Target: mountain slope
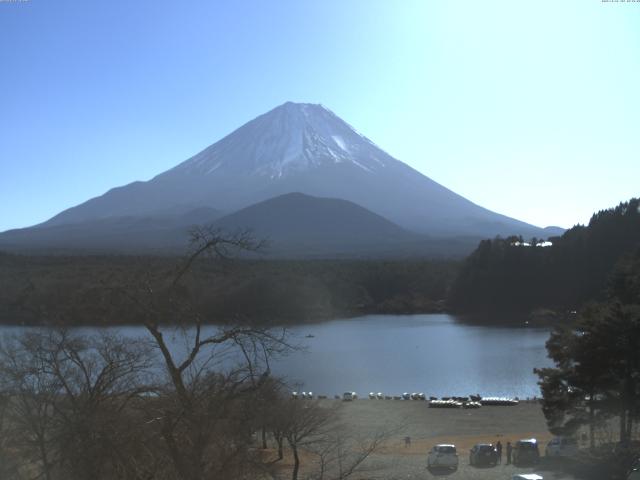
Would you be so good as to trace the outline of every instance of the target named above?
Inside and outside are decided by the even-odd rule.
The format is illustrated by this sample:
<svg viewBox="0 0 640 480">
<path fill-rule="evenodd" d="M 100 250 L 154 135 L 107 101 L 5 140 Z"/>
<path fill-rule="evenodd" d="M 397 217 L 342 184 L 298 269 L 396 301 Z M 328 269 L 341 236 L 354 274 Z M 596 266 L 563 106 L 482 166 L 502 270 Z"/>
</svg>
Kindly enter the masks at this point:
<svg viewBox="0 0 640 480">
<path fill-rule="evenodd" d="M 153 249 L 184 248 L 188 239 L 188 231 L 192 226 L 212 223 L 221 216 L 220 212 L 212 208 L 201 207 L 184 213 L 161 216 L 130 216 L 98 218 L 69 224 L 51 225 L 45 224 L 31 228 L 11 230 L 0 234 L 0 248 L 15 250 L 31 250 L 36 249 L 45 251 L 70 250 L 97 251 L 139 251 Z"/>
<path fill-rule="evenodd" d="M 469 253 L 477 244 L 479 238 L 438 239 L 410 232 L 358 205 L 342 199 L 320 198 L 298 193 L 290 193 L 260 202 L 217 220 L 212 226 L 230 232 L 249 228 L 254 238 L 267 240 L 267 247 L 261 252 L 269 256 L 286 257 L 385 257 L 389 258 L 412 257 L 460 257 Z"/>
<path fill-rule="evenodd" d="M 232 231 L 249 227 L 257 238 L 268 238 L 274 247 L 285 245 L 309 246 L 333 248 L 338 247 L 349 247 L 370 248 L 375 245 L 390 245 L 403 242 L 412 242 L 422 239 L 419 235 L 408 232 L 389 221 L 351 202 L 338 199 L 318 198 L 298 193 L 291 193 L 270 199 L 248 207 L 215 221 L 214 225 L 226 231 Z"/>
<path fill-rule="evenodd" d="M 310 195 L 348 200 L 376 213 L 407 229 L 439 236 L 489 236 L 515 234 L 545 236 L 542 229 L 490 211 L 467 200 L 392 157 L 323 106 L 288 102 L 256 118 L 186 161 L 146 182 L 137 182 L 110 190 L 103 195 L 60 213 L 43 225 L 53 226 L 111 217 L 152 215 L 170 210 L 176 212 L 206 207 L 232 212 L 258 202 L 287 193 L 300 192 Z"/>
<path fill-rule="evenodd" d="M 218 212 L 203 208 L 170 217 L 110 217 L 71 224 L 43 226 L 0 233 L 0 249 L 15 251 L 39 251 L 43 253 L 71 253 L 75 252 L 102 253 L 106 252 L 180 254 L 188 248 L 190 227 L 203 225 L 229 233 L 248 230 L 256 240 L 266 240 L 266 247 L 259 252 L 258 256 L 286 258 L 384 257 L 389 258 L 418 257 L 461 257 L 471 252 L 480 239 L 475 237 L 452 239 L 434 238 L 408 231 L 382 217 L 346 200 L 314 197 L 299 193 L 290 193 L 260 202 L 223 217 L 215 219 Z"/>
</svg>

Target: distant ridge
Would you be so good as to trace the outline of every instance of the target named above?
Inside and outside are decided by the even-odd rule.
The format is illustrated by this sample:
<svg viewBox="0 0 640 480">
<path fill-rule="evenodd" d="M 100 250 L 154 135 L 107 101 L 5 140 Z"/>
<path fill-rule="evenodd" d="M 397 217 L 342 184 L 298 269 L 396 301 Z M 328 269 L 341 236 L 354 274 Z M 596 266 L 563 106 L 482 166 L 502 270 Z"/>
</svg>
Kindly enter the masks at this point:
<svg viewBox="0 0 640 480">
<path fill-rule="evenodd" d="M 269 239 L 270 250 L 283 251 L 306 248 L 315 251 L 334 251 L 359 249 L 364 252 L 369 251 L 373 248 L 384 246 L 388 247 L 421 240 L 421 236 L 409 232 L 378 215 L 371 212 L 351 202 L 338 199 L 318 198 L 299 193 L 290 193 L 267 200 L 240 210 L 216 221 L 213 225 L 227 231 L 232 231 L 247 227 L 251 229 L 256 237 Z"/>
<path fill-rule="evenodd" d="M 290 193 L 260 202 L 218 219 L 214 213 L 206 209 L 191 211 L 184 215 L 167 218 L 116 217 L 72 224 L 48 226 L 6 232 L 0 236 L 0 247 L 13 251 L 38 251 L 42 253 L 136 253 L 181 254 L 188 248 L 190 227 L 205 226 L 232 234 L 239 231 L 248 231 L 257 240 L 265 240 L 266 246 L 257 254 L 264 258 L 292 258 L 379 257 L 396 258 L 412 256 L 417 257 L 458 257 L 466 255 L 475 247 L 480 238 L 438 239 L 410 232 L 354 203 L 339 199 L 319 198 L 299 193 Z"/>
<path fill-rule="evenodd" d="M 0 247 L 15 251 L 23 251 L 36 250 L 48 252 L 62 251 L 66 253 L 75 250 L 86 252 L 99 252 L 112 251 L 125 252 L 129 251 L 153 253 L 158 250 L 174 249 L 178 247 L 183 249 L 187 246 L 188 231 L 192 226 L 212 223 L 221 216 L 220 212 L 212 208 L 201 207 L 180 214 L 149 216 L 129 216 L 100 218 L 76 223 L 57 225 L 43 224 L 32 228 L 10 230 L 0 234 Z"/>
</svg>

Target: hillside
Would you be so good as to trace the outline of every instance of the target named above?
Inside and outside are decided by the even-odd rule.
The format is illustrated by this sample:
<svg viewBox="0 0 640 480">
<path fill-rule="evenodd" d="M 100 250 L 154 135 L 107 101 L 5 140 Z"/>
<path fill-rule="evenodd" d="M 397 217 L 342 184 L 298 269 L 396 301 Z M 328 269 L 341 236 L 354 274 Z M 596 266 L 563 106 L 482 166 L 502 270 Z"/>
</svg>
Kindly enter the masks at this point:
<svg viewBox="0 0 640 480">
<path fill-rule="evenodd" d="M 182 255 L 188 248 L 191 229 L 195 227 L 212 228 L 231 234 L 238 231 L 250 231 L 253 237 L 265 243 L 258 256 L 262 258 L 350 258 L 463 257 L 471 252 L 479 237 L 460 237 L 449 240 L 410 232 L 354 203 L 339 199 L 319 198 L 299 193 L 291 193 L 270 199 L 221 217 L 217 210 L 201 207 L 181 215 L 146 217 L 111 217 L 72 224 L 54 225 L 45 224 L 35 228 L 10 231 L 0 235 L 0 248 L 21 253 L 96 254 L 114 253 L 123 254 L 139 254 Z"/>
<path fill-rule="evenodd" d="M 625 255 L 633 253 L 640 245 L 640 199 L 632 199 L 613 208 L 601 211 L 593 215 L 587 226 L 575 226 L 560 237 L 551 238 L 552 246 L 526 246 L 521 238 L 513 237 L 484 240 L 464 263 L 453 285 L 449 300 L 450 307 L 459 312 L 527 312 L 539 308 L 549 308 L 561 311 L 576 311 L 584 302 L 595 299 L 603 294 L 613 268 Z"/>
<path fill-rule="evenodd" d="M 10 230 L 0 234 L 0 248 L 16 252 L 49 253 L 87 253 L 122 252 L 151 254 L 158 253 L 183 253 L 189 240 L 188 232 L 193 226 L 212 223 L 221 216 L 219 211 L 205 206 L 184 212 L 160 215 L 111 217 L 99 218 L 75 223 L 55 225 L 46 224 L 31 228 Z"/>
</svg>

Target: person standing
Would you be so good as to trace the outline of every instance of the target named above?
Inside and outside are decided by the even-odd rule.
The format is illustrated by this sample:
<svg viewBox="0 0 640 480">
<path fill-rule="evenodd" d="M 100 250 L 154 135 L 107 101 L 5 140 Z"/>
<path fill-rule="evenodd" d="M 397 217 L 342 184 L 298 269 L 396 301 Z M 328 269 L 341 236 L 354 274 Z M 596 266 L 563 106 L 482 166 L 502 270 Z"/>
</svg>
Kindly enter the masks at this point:
<svg viewBox="0 0 640 480">
<path fill-rule="evenodd" d="M 496 445 L 496 450 L 498 463 L 500 463 L 501 465 L 502 449 L 502 445 L 500 441 L 498 441 Z"/>
<path fill-rule="evenodd" d="M 510 442 L 508 441 L 506 445 L 506 462 L 507 464 L 511 464 L 512 452 L 513 448 Z"/>
</svg>

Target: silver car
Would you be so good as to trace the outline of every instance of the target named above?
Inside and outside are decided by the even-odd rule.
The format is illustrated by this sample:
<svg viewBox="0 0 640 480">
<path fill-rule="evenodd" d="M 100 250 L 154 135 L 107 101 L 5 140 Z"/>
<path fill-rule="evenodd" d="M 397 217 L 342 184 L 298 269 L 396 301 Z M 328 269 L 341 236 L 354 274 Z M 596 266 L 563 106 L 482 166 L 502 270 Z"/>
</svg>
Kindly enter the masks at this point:
<svg viewBox="0 0 640 480">
<path fill-rule="evenodd" d="M 454 470 L 458 469 L 459 460 L 455 445 L 451 444 L 438 444 L 432 448 L 428 455 L 427 463 L 429 468 L 448 468 Z"/>
</svg>

